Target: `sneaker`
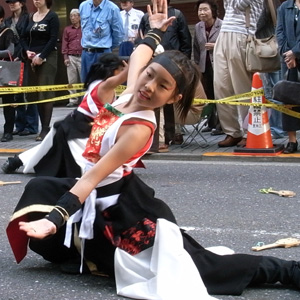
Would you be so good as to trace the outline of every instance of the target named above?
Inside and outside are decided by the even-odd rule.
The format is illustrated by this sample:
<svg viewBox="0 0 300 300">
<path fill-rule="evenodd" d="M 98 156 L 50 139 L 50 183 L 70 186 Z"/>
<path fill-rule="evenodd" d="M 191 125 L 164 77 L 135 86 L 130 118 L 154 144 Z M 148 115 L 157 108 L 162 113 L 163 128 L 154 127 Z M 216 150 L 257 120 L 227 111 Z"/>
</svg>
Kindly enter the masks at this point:
<svg viewBox="0 0 300 300">
<path fill-rule="evenodd" d="M 70 108 L 74 108 L 78 106 L 78 104 L 76 103 L 71 102 L 67 104 L 66 107 Z"/>
<path fill-rule="evenodd" d="M 4 133 L 1 139 L 1 142 L 7 142 L 13 140 L 13 136 L 12 133 Z"/>
<path fill-rule="evenodd" d="M 176 133 L 173 140 L 172 140 L 171 144 L 174 145 L 181 145 L 183 142 L 183 134 L 180 134 Z"/>
<path fill-rule="evenodd" d="M 226 134 L 221 130 L 223 129 L 214 129 L 211 131 L 211 135 L 214 136 Z"/>
<path fill-rule="evenodd" d="M 168 145 L 164 144 L 160 144 L 158 150 L 159 153 L 164 153 L 169 152 L 169 148 Z"/>
<path fill-rule="evenodd" d="M 71 274 L 71 275 L 84 274 L 90 274 L 89 268 L 88 267 L 84 261 L 83 264 L 83 269 L 81 274 L 80 271 L 81 263 L 80 259 L 79 259 L 73 258 L 75 259 L 71 259 L 61 264 L 60 265 L 60 269 L 62 273 Z"/>
<path fill-rule="evenodd" d="M 14 157 L 9 157 L 5 163 L 3 164 L 1 168 L 4 173 L 9 174 L 13 173 L 23 165 L 23 163 L 16 154 Z"/>
</svg>

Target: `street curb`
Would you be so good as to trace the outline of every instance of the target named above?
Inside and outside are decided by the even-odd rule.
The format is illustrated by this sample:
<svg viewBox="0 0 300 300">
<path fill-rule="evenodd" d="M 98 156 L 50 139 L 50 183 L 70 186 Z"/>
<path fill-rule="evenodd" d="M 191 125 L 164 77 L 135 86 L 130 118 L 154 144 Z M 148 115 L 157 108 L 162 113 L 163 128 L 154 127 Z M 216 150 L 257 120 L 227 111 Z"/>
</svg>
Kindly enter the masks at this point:
<svg viewBox="0 0 300 300">
<path fill-rule="evenodd" d="M 19 154 L 27 150 L 28 149 L 8 149 L 0 148 L 0 156 L 5 155 L 15 154 Z"/>
<path fill-rule="evenodd" d="M 146 160 L 158 160 L 193 161 L 233 161 L 231 162 L 237 161 L 242 162 L 240 161 L 251 162 L 282 162 L 286 163 L 295 162 L 300 163 L 300 154 L 294 154 L 282 155 L 284 154 L 273 156 L 263 156 L 241 155 L 237 155 L 230 153 L 221 153 L 209 152 L 204 154 L 176 153 L 155 153 L 150 155 L 146 155 L 141 159 Z"/>
<path fill-rule="evenodd" d="M 237 155 L 232 153 L 214 152 L 209 152 L 202 154 L 180 153 L 175 153 L 169 152 L 167 153 L 156 153 L 149 155 L 144 155 L 142 160 L 146 160 L 179 161 L 214 161 L 243 162 L 276 162 L 289 163 L 293 162 L 298 163 L 300 162 L 300 153 L 288 154 L 283 154 L 272 156 L 268 156 L 262 155 L 258 156 L 254 155 Z M 6 149 L 0 148 L 0 158 L 22 153 L 28 149 Z"/>
</svg>

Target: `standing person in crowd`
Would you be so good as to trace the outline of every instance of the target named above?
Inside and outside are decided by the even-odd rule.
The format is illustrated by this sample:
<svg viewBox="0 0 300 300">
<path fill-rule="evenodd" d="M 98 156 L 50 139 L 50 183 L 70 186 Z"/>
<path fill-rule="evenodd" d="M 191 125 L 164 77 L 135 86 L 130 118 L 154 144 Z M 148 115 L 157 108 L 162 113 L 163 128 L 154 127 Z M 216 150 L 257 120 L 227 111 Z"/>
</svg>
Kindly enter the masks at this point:
<svg viewBox="0 0 300 300">
<path fill-rule="evenodd" d="M 12 30 L 6 26 L 4 21 L 5 13 L 4 8 L 0 5 L 0 58 L 5 60 L 10 61 L 11 57 L 14 52 L 14 45 L 13 41 L 14 39 L 14 35 Z M 10 142 L 13 138 L 13 134 L 12 136 L 14 126 L 15 118 L 15 108 L 12 106 L 4 106 L 3 108 L 5 121 L 4 126 L 4 132 L 0 142 Z M 6 104 L 7 103 L 11 103 L 12 96 L 8 94 L 1 94 L 2 103 Z"/>
<path fill-rule="evenodd" d="M 224 4 L 225 14 L 219 36 L 216 42 L 214 50 L 214 69 L 218 71 L 214 73 L 214 90 L 216 99 L 220 99 L 231 96 L 251 91 L 252 81 L 252 73 L 247 71 L 245 62 L 246 46 L 246 42 L 248 34 L 255 34 L 257 22 L 262 11 L 264 0 L 224 0 Z M 231 105 L 217 104 L 217 110 L 223 132 L 226 134 L 226 138 L 222 141 L 218 143 L 218 147 L 230 147 L 238 144 L 242 146 L 246 144 L 246 136 L 242 124 L 248 112 L 248 107 Z M 248 30 L 246 27 L 246 10 L 250 7 L 250 25 Z"/>
<path fill-rule="evenodd" d="M 176 16 L 176 20 L 168 28 L 161 42 L 161 46 L 166 50 L 178 50 L 183 53 L 189 58 L 191 58 L 192 50 L 192 38 L 185 17 L 181 11 L 170 6 L 170 0 L 167 0 L 168 6 L 168 17 Z M 167 152 L 169 143 L 181 144 L 183 140 L 182 134 L 175 134 L 175 128 L 174 109 L 172 104 L 170 105 L 167 104 L 162 108 L 164 113 L 164 118 L 160 118 L 160 111 L 156 111 L 156 119 L 158 124 L 160 124 L 155 133 L 153 144 L 150 151 L 153 152 Z M 142 37 L 150 30 L 149 17 L 148 13 L 145 13 L 140 23 L 139 29 L 139 33 Z M 159 138 L 160 135 L 163 138 Z"/>
<path fill-rule="evenodd" d="M 282 58 L 281 63 L 281 68 L 282 76 L 287 76 L 287 79 L 291 81 L 299 81 L 300 63 L 299 65 L 300 53 L 300 0 L 287 0 L 278 8 L 278 15 L 276 33 L 278 43 L 280 52 Z M 296 152 L 298 148 L 298 144 L 296 135 L 296 131 L 300 129 L 300 119 L 284 114 L 282 114 L 282 120 L 283 130 L 287 131 L 289 140 L 287 145 L 283 151 L 283 153 L 288 154 Z M 295 108 L 293 109 L 299 112 L 299 108 Z"/>
<path fill-rule="evenodd" d="M 103 53 L 112 52 L 113 49 L 119 46 L 123 39 L 124 33 L 122 20 L 119 7 L 109 0 L 86 0 L 80 4 L 79 8 L 81 20 L 82 36 L 81 44 L 83 48 L 82 56 L 81 60 L 82 64 L 81 69 L 81 81 L 85 82 L 87 74 L 92 64 L 96 63 L 98 59 Z"/>
<path fill-rule="evenodd" d="M 264 7 L 261 15 L 258 21 L 257 25 L 257 29 L 255 34 L 257 38 L 265 38 L 269 37 L 275 33 L 275 29 L 276 25 L 273 21 L 270 8 L 267 0 L 264 0 Z M 281 79 L 281 71 L 280 70 L 269 73 L 259 73 L 263 84 L 265 98 L 277 104 L 283 104 L 273 99 L 272 100 L 273 92 L 273 88 L 276 83 Z M 286 133 L 282 130 L 282 113 L 279 111 L 274 109 L 270 109 L 270 113 L 269 120 L 272 138 L 276 139 L 279 138 L 283 138 Z M 275 13 L 275 15 L 278 8 L 281 4 L 280 0 L 272 0 Z"/>
<path fill-rule="evenodd" d="M 134 0 L 121 0 L 120 2 L 121 10 L 122 8 L 121 15 L 123 22 L 124 32 L 124 36 L 123 41 L 120 45 L 119 52 L 120 57 L 121 56 L 130 56 L 134 48 L 135 41 L 138 35 L 138 30 L 140 22 L 144 14 L 141 10 L 138 10 L 133 8 L 134 4 Z"/>
<path fill-rule="evenodd" d="M 25 57 L 23 51 L 20 41 L 20 36 L 23 29 L 28 20 L 28 11 L 26 5 L 26 0 L 6 0 L 6 4 L 7 3 L 12 14 L 11 16 L 5 19 L 5 24 L 13 31 L 14 35 L 14 52 L 13 56 L 15 60 L 20 60 L 24 61 Z M 33 133 L 37 133 L 38 129 L 38 119 L 37 110 L 36 106 L 27 110 L 26 105 L 20 105 L 15 108 L 15 130 L 13 131 L 13 135 L 17 134 L 21 135 L 26 128 L 30 128 Z M 24 93 L 17 94 L 11 96 L 15 99 L 11 99 L 11 101 L 17 103 L 22 103 L 25 101 L 25 97 Z M 28 78 L 23 78 L 23 85 L 26 85 L 26 79 Z M 35 118 L 33 120 L 29 111 L 32 110 L 32 114 Z"/>
<path fill-rule="evenodd" d="M 34 173 L 38 176 L 71 177 L 74 178 L 79 177 L 83 174 L 86 162 L 82 155 L 89 137 L 94 119 L 105 103 L 111 103 L 115 101 L 116 97 L 114 88 L 126 81 L 128 68 L 126 63 L 113 53 L 106 53 L 101 56 L 96 64 L 92 65 L 84 86 L 87 90 L 83 99 L 78 108 L 61 121 L 55 122 L 50 131 L 42 142 L 38 145 L 18 155 L 8 158 L 1 168 L 3 172 L 9 174 L 14 172 L 22 166 L 24 167 L 22 173 Z"/>
<path fill-rule="evenodd" d="M 80 77 L 81 71 L 81 57 L 82 51 L 81 42 L 82 34 L 80 22 L 80 14 L 78 9 L 72 9 L 70 12 L 70 17 L 71 25 L 65 27 L 63 32 L 62 43 L 62 52 L 64 60 L 64 63 L 67 68 L 67 72 L 68 82 L 70 84 L 80 83 L 81 81 Z M 78 106 L 79 102 L 80 102 L 79 97 L 74 98 L 70 98 L 67 107 L 74 107 Z M 70 90 L 71 95 L 77 92 L 74 90 Z"/>
<path fill-rule="evenodd" d="M 197 3 L 197 9 L 200 22 L 195 25 L 194 41 L 193 46 L 194 60 L 199 67 L 202 74 L 202 82 L 204 90 L 208 99 L 215 99 L 214 91 L 213 72 L 213 55 L 214 47 L 222 25 L 222 20 L 218 18 L 218 8 L 215 0 L 199 0 Z M 208 120 L 207 127 L 202 131 L 212 131 L 213 135 L 223 134 L 217 114 L 216 107 Z"/>
<path fill-rule="evenodd" d="M 57 14 L 50 10 L 52 4 L 52 0 L 33 0 L 33 3 L 37 10 L 34 14 L 30 16 L 27 26 L 25 27 L 21 37 L 21 42 L 28 59 L 28 86 L 34 86 L 53 85 L 55 82 L 55 78 L 57 70 L 57 42 L 59 30 L 59 20 Z M 36 137 L 36 141 L 42 141 L 49 131 L 50 129 L 50 123 L 52 116 L 53 106 L 52 102 L 38 104 L 38 110 L 41 123 L 41 129 L 40 134 Z M 46 99 L 50 99 L 54 97 L 54 92 L 41 92 L 39 93 L 28 93 L 27 99 L 29 102 Z"/>
<path fill-rule="evenodd" d="M 117 294 L 130 298 L 141 299 L 199 299 L 204 300 L 215 299 L 208 294 L 240 295 L 246 287 L 267 283 L 272 284 L 278 282 L 293 288 L 300 288 L 300 263 L 296 261 L 288 261 L 268 256 L 240 254 L 218 255 L 204 248 L 177 226 L 173 213 L 165 203 L 154 196 L 154 191 L 131 172 L 138 159 L 145 154 L 151 144 L 155 127 L 154 109 L 167 103 L 175 102 L 179 109 L 181 118 L 185 118 L 193 101 L 195 91 L 200 79 L 197 66 L 179 51 L 167 51 L 157 56 L 150 62 L 156 46 L 168 25 L 173 21 L 174 17 L 167 19 L 167 4 L 156 6 L 156 0 L 153 0 L 153 14 L 148 5 L 151 29 L 131 56 L 127 81 L 127 88 L 113 106 L 109 106 L 97 117 L 84 155 L 89 161 L 86 172 L 80 179 L 45 177 L 34 178 L 27 185 L 8 226 L 7 233 L 18 262 L 22 260 L 26 254 L 28 244 L 31 249 L 49 261 L 60 263 L 77 259 L 79 268 L 75 271 L 80 272 L 80 261 L 89 261 L 87 265 L 82 265 L 81 271 L 89 272 L 88 265 L 116 277 Z M 107 117 L 106 122 L 98 122 L 103 115 Z M 81 259 L 78 252 L 81 248 Z"/>
</svg>

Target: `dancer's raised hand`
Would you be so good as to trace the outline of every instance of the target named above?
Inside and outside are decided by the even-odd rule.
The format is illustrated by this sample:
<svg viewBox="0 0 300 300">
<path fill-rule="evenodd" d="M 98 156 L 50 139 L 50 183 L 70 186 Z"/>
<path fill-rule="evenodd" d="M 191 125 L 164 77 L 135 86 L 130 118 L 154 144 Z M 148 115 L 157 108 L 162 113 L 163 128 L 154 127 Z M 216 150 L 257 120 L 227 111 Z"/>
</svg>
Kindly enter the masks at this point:
<svg viewBox="0 0 300 300">
<path fill-rule="evenodd" d="M 147 5 L 147 10 L 149 17 L 149 22 L 150 26 L 152 29 L 156 28 L 161 30 L 164 31 L 169 27 L 176 18 L 175 16 L 168 18 L 168 9 L 167 0 L 153 0 L 152 5 L 152 11 L 150 5 Z"/>
</svg>

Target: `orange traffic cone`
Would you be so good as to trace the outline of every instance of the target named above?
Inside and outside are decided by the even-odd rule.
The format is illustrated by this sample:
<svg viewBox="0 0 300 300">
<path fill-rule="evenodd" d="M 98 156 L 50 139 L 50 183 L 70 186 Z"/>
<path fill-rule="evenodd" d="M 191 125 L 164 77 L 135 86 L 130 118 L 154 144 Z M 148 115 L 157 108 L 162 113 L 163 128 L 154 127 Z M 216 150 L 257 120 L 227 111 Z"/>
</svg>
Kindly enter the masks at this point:
<svg viewBox="0 0 300 300">
<path fill-rule="evenodd" d="M 270 155 L 277 155 L 281 153 L 285 145 L 273 145 L 269 122 L 267 110 L 265 106 L 250 106 L 249 113 L 249 117 L 247 139 L 246 146 L 237 148 L 233 151 L 237 154 Z M 263 88 L 263 85 L 258 72 L 253 75 L 252 86 L 252 91 Z M 266 103 L 266 100 L 264 96 L 255 96 L 251 98 L 251 102 L 261 104 Z"/>
</svg>

